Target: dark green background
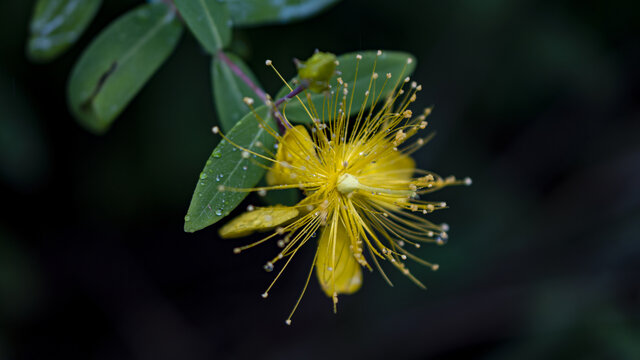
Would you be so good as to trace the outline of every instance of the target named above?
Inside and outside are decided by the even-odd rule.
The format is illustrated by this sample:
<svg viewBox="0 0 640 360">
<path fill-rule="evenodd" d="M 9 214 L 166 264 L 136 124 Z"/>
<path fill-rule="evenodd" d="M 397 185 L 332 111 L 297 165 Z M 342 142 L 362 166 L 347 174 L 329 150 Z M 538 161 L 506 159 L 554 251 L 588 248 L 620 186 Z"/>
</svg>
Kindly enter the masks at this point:
<svg viewBox="0 0 640 360">
<path fill-rule="evenodd" d="M 475 184 L 434 193 L 430 198 L 447 201 L 451 208 L 429 218 L 451 224 L 449 245 L 421 248 L 418 255 L 441 264 L 439 272 L 414 269 L 430 289 L 424 292 L 390 268 L 395 287 L 390 289 L 378 274 L 365 274 L 363 289 L 354 295 L 341 297 L 337 316 L 314 279 L 290 327 L 283 324 L 303 285 L 314 252 L 311 246 L 292 264 L 266 301 L 260 297 L 273 275 L 262 271 L 262 265 L 278 251 L 274 243 L 235 256 L 231 248 L 248 240 L 219 240 L 214 227 L 192 234 L 182 233 L 183 220 L 198 174 L 217 140 L 209 130 L 217 122 L 209 82 L 209 58 L 188 33 L 171 57 L 103 137 L 92 136 L 77 125 L 66 108 L 65 89 L 70 68 L 90 39 L 115 18 L 140 2 L 107 0 L 78 45 L 48 66 L 28 63 L 24 51 L 32 2 L 12 0 L 0 2 L 0 175 L 2 214 L 0 221 L 0 359 L 71 359 L 352 358 L 604 359 L 640 359 L 640 8 L 638 1 L 476 1 L 346 0 L 308 22 L 235 31 L 236 49 L 247 59 L 268 92 L 275 93 L 281 84 L 263 63 L 269 57 L 287 77 L 293 75 L 292 57 L 307 58 L 315 48 L 340 53 L 364 49 L 393 49 L 411 52 L 419 58 L 415 78 L 424 85 L 415 110 L 435 104 L 429 125 L 439 135 L 416 155 L 419 166 L 446 175 L 471 176 Z"/>
</svg>

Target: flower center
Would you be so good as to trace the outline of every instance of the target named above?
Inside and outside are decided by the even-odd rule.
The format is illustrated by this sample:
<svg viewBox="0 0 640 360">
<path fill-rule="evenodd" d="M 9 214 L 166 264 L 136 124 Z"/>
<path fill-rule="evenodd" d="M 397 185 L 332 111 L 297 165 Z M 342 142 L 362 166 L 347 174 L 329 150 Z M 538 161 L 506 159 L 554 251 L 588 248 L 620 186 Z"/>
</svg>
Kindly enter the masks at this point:
<svg viewBox="0 0 640 360">
<path fill-rule="evenodd" d="M 415 195 L 415 191 L 408 190 L 394 189 L 375 187 L 368 186 L 360 183 L 356 177 L 347 173 L 343 173 L 345 174 L 340 175 L 336 184 L 336 188 L 341 194 L 347 195 L 357 190 L 371 191 L 374 194 L 382 194 L 395 196 L 408 197 Z"/>
<path fill-rule="evenodd" d="M 338 179 L 337 184 L 337 190 L 341 193 L 346 195 L 360 188 L 361 185 L 355 176 L 347 173 L 343 173 Z"/>
</svg>

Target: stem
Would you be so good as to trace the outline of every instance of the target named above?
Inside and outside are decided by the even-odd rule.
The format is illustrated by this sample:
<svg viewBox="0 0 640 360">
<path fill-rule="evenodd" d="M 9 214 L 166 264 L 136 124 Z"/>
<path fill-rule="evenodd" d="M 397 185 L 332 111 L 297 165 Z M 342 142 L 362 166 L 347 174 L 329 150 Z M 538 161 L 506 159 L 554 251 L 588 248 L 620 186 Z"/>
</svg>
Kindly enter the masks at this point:
<svg viewBox="0 0 640 360">
<path fill-rule="evenodd" d="M 222 50 L 217 51 L 218 58 L 223 61 L 235 75 L 239 77 L 246 85 L 250 87 L 255 94 L 264 102 L 268 99 L 267 98 L 265 92 L 261 89 L 236 65 L 232 62 Z"/>
<path fill-rule="evenodd" d="M 267 94 L 259 87 L 235 64 L 230 60 L 223 50 L 219 50 L 217 53 L 218 58 L 226 64 L 232 72 L 252 90 L 262 101 L 266 103 L 268 99 Z M 304 81 L 288 94 L 274 103 L 272 110 L 274 116 L 277 120 L 278 127 L 281 134 L 284 134 L 287 128 L 291 128 L 291 125 L 283 119 L 285 118 L 279 110 L 279 106 L 283 103 L 299 94 L 308 88 L 308 82 Z"/>
<path fill-rule="evenodd" d="M 275 106 L 277 107 L 287 100 L 288 100 L 299 94 L 307 88 L 308 86 L 306 82 L 303 82 L 294 89 L 291 92 L 275 102 Z"/>
<path fill-rule="evenodd" d="M 161 3 L 163 3 L 169 7 L 172 12 L 176 14 L 182 23 L 184 23 L 184 20 L 178 10 L 173 1 L 174 0 L 160 0 Z"/>
</svg>

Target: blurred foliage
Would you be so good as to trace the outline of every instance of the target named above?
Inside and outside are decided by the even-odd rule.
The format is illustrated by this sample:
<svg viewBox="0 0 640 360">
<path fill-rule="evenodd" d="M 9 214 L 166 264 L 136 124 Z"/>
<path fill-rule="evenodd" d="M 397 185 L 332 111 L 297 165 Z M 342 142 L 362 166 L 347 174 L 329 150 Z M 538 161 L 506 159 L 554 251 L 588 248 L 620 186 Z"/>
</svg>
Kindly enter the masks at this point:
<svg viewBox="0 0 640 360">
<path fill-rule="evenodd" d="M 307 18 L 320 12 L 341 0 L 241 0 L 225 0 L 228 6 L 234 26 L 254 26 L 273 23 L 286 23 Z"/>
<path fill-rule="evenodd" d="M 23 91 L 21 84 L 16 84 L 9 75 L 0 70 L 0 107 L 3 111 L 0 121 L 0 177 L 16 188 L 31 188 L 41 183 L 47 171 L 48 165 L 45 137 L 32 108 Z"/>
<path fill-rule="evenodd" d="M 30 30 L 31 34 L 27 46 L 27 53 L 31 60 L 39 62 L 51 61 L 61 54 L 79 38 L 96 14 L 101 4 L 102 0 L 38 0 L 34 7 Z"/>
<path fill-rule="evenodd" d="M 69 82 L 68 93 L 71 110 L 81 124 L 91 131 L 97 133 L 103 133 L 110 125 L 175 48 L 181 34 L 181 26 L 176 17 L 165 4 L 147 4 L 137 8 L 119 18 L 100 34 L 85 51 L 73 69 Z"/>
<path fill-rule="evenodd" d="M 175 5 L 182 17 L 202 46 L 211 54 L 228 46 L 231 39 L 231 22 L 228 11 L 227 6 L 223 3 L 219 1 L 191 0 L 175 0 Z"/>
</svg>

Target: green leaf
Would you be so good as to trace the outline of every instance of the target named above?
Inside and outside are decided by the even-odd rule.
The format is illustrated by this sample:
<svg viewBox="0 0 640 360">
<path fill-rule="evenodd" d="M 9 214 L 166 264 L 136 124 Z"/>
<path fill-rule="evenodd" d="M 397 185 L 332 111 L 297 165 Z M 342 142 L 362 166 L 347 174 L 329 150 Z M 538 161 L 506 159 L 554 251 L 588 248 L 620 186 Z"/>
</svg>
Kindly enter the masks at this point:
<svg viewBox="0 0 640 360">
<path fill-rule="evenodd" d="M 340 0 L 280 0 L 276 1 L 272 0 L 227 0 L 228 6 L 234 26 L 253 26 L 274 23 L 286 23 L 310 17 L 324 10 L 330 6 L 338 2 Z"/>
<path fill-rule="evenodd" d="M 339 75 L 335 75 L 329 82 L 333 88 L 337 88 L 337 78 L 340 77 L 349 84 L 349 94 L 347 98 L 349 102 L 353 93 L 353 101 L 350 111 L 350 115 L 357 114 L 364 102 L 374 68 L 375 61 L 375 70 L 379 75 L 374 88 L 372 85 L 371 94 L 381 94 L 381 100 L 392 91 L 395 84 L 413 73 L 416 63 L 415 57 L 407 53 L 392 51 L 383 51 L 381 55 L 376 58 L 376 51 L 364 51 L 344 54 L 338 57 L 339 64 L 337 68 Z M 286 103 L 285 114 L 289 121 L 299 123 L 311 123 L 312 121 L 298 100 L 294 98 Z M 310 93 L 312 100 L 317 110 L 322 111 L 325 94 Z M 278 93 L 276 99 L 281 98 L 290 92 L 286 85 Z M 392 78 L 383 87 L 386 73 L 392 73 Z M 362 55 L 358 68 L 356 78 L 356 58 L 358 54 Z M 300 96 L 307 106 L 306 96 L 303 92 Z M 371 107 L 372 95 L 367 101 L 366 107 Z"/>
<path fill-rule="evenodd" d="M 96 14 L 101 4 L 102 0 L 39 0 L 35 5 L 30 25 L 30 35 L 27 47 L 27 54 L 32 61 L 43 62 L 52 60 L 69 48 L 82 34 Z"/>
<path fill-rule="evenodd" d="M 147 4 L 138 7 L 117 19 L 97 36 L 84 52 L 72 71 L 68 88 L 69 103 L 73 114 L 84 127 L 95 133 L 104 133 L 114 120 L 173 51 L 182 33 L 182 28 L 174 13 L 165 4 Z"/>
<path fill-rule="evenodd" d="M 184 231 L 189 232 L 194 232 L 217 222 L 229 214 L 250 193 L 239 191 L 233 191 L 228 188 L 250 188 L 255 186 L 262 177 L 265 171 L 262 166 L 267 165 L 264 160 L 251 154 L 247 159 L 243 154 L 243 150 L 237 148 L 226 140 L 221 140 L 212 153 L 199 177 L 185 220 Z M 262 127 L 252 111 L 240 120 L 226 136 L 231 142 L 262 155 L 266 154 L 266 149 L 273 149 L 276 139 L 266 130 Z M 277 131 L 277 126 L 266 106 L 262 106 L 256 109 L 256 112 L 272 130 Z M 228 189 L 220 191 L 219 186 L 225 186 Z"/>
<path fill-rule="evenodd" d="M 211 68 L 214 102 L 219 118 L 219 122 L 223 130 L 228 131 L 249 111 L 249 107 L 242 100 L 245 96 L 258 100 L 254 91 L 244 82 L 235 75 L 227 65 L 218 57 L 212 58 Z M 238 57 L 231 53 L 225 52 L 228 58 L 237 66 L 241 69 L 256 86 L 260 87 L 254 75 L 245 63 Z"/>
<path fill-rule="evenodd" d="M 173 0 L 180 13 L 190 29 L 200 43 L 208 52 L 212 54 L 228 45 L 231 38 L 231 23 L 228 10 L 226 4 L 216 0 Z"/>
</svg>

